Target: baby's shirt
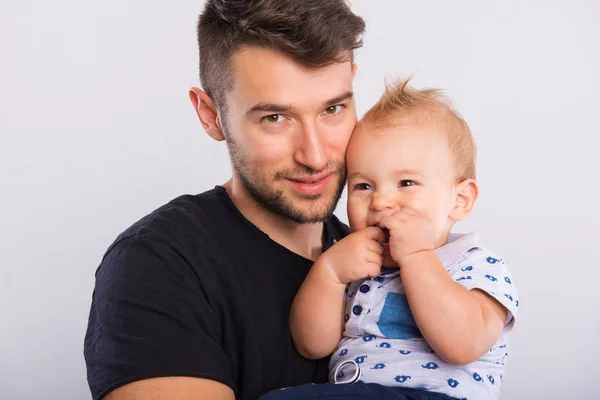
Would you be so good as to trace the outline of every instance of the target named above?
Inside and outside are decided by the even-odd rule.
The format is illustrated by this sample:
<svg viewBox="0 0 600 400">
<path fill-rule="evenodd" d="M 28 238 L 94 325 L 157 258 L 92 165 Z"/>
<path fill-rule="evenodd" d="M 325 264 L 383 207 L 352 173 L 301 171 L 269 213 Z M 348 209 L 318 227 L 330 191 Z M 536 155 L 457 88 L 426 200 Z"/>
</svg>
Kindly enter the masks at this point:
<svg viewBox="0 0 600 400">
<path fill-rule="evenodd" d="M 509 270 L 503 260 L 480 245 L 478 233 L 450 235 L 448 244 L 435 250 L 446 269 L 455 281 L 469 289 L 480 289 L 499 301 L 508 311 L 504 329 L 497 343 L 479 359 L 471 364 L 460 366 L 450 364 L 440 358 L 425 341 L 414 320 L 405 295 L 398 269 L 385 271 L 375 278 L 353 282 L 348 285 L 346 299 L 345 330 L 341 341 L 330 362 L 330 380 L 344 381 L 349 375 L 346 366 L 335 372 L 346 361 L 354 360 L 360 368 L 362 382 L 416 388 L 445 394 L 460 399 L 498 399 L 507 356 L 508 333 L 512 330 L 519 303 Z"/>
</svg>

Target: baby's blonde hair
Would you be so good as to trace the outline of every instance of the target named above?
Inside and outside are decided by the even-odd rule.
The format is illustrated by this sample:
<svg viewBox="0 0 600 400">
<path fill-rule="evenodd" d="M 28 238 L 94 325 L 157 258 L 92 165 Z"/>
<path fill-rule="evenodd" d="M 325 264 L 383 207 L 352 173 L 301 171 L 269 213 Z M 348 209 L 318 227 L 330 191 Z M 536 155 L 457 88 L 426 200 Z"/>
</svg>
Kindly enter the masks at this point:
<svg viewBox="0 0 600 400">
<path fill-rule="evenodd" d="M 444 95 L 441 90 L 431 88 L 418 90 L 408 86 L 410 79 L 404 79 L 391 84 L 387 84 L 385 92 L 379 101 L 364 115 L 363 119 L 378 125 L 397 126 L 407 123 L 436 124 L 444 130 L 448 138 L 448 143 L 457 183 L 469 179 L 476 179 L 476 146 L 469 127 L 458 112 L 454 110 L 450 102 Z"/>
</svg>

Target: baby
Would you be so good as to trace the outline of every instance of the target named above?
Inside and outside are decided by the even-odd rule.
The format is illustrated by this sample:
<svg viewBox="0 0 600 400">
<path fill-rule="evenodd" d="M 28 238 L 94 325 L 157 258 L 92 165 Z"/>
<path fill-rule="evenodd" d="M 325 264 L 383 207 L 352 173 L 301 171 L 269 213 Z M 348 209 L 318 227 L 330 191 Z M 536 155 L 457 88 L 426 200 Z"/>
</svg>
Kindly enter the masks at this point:
<svg viewBox="0 0 600 400">
<path fill-rule="evenodd" d="M 478 196 L 475 168 L 476 149 L 468 126 L 437 90 L 414 90 L 403 81 L 387 89 L 383 97 L 359 122 L 352 136 L 347 152 L 348 186 L 348 216 L 352 233 L 320 256 L 314 264 L 296 297 L 290 314 L 290 326 L 293 340 L 299 352 L 307 358 L 316 359 L 332 355 L 330 363 L 330 381 L 338 383 L 359 381 L 391 387 L 399 393 L 419 389 L 421 398 L 498 399 L 507 355 L 507 341 L 519 304 L 509 270 L 503 260 L 482 246 L 476 233 L 451 234 L 452 225 L 470 215 Z"/>
</svg>

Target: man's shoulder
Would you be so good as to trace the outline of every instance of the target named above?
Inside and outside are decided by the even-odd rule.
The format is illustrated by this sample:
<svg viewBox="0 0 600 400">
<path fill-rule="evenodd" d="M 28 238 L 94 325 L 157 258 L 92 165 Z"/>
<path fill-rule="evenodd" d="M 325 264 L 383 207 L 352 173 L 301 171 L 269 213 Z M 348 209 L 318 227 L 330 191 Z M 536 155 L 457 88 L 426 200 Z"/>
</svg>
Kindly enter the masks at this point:
<svg viewBox="0 0 600 400">
<path fill-rule="evenodd" d="M 121 242 L 138 237 L 143 237 L 155 240 L 172 242 L 184 237 L 193 237 L 197 239 L 214 236 L 213 227 L 221 225 L 216 222 L 222 220 L 232 213 L 224 195 L 223 187 L 216 187 L 200 194 L 192 195 L 188 194 L 179 196 L 141 218 L 126 229 L 118 236 L 109 249 Z"/>
<path fill-rule="evenodd" d="M 341 221 L 337 216 L 333 214 L 326 222 L 326 224 L 332 231 L 336 235 L 336 240 L 340 240 L 346 236 L 350 233 L 350 229 L 348 225 Z"/>
<path fill-rule="evenodd" d="M 350 233 L 349 227 L 338 219 L 335 215 L 331 215 L 325 222 L 325 233 L 323 243 L 323 250 L 326 250 L 330 247 L 337 242 L 342 239 Z"/>
</svg>

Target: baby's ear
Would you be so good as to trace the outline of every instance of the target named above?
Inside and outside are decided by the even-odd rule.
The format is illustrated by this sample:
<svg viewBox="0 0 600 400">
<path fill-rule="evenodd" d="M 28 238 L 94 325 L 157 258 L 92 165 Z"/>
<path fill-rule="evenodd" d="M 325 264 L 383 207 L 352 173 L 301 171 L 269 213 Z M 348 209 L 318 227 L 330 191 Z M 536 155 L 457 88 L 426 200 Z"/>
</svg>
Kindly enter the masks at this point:
<svg viewBox="0 0 600 400">
<path fill-rule="evenodd" d="M 449 218 L 457 222 L 466 218 L 471 212 L 475 204 L 479 194 L 479 191 L 477 183 L 474 179 L 467 179 L 456 185 L 456 197 L 454 206 L 450 213 Z"/>
</svg>

